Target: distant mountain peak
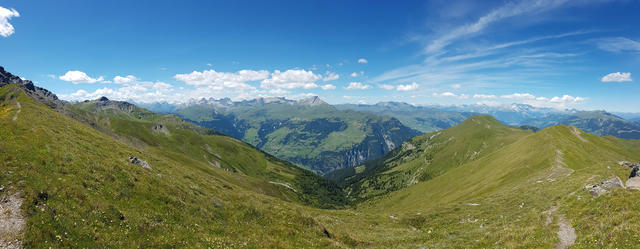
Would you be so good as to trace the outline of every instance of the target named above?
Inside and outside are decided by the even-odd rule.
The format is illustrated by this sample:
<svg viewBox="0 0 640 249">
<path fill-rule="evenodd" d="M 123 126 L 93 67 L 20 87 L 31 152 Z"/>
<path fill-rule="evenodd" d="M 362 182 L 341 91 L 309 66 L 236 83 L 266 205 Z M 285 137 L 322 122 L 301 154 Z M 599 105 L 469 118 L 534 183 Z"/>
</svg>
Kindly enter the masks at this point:
<svg viewBox="0 0 640 249">
<path fill-rule="evenodd" d="M 322 100 L 317 96 L 314 96 L 299 100 L 296 102 L 297 104 L 313 106 L 323 105 L 327 104 L 326 102 Z"/>
<path fill-rule="evenodd" d="M 101 97 L 96 101 L 109 101 L 109 99 L 107 97 L 103 96 Z"/>
</svg>

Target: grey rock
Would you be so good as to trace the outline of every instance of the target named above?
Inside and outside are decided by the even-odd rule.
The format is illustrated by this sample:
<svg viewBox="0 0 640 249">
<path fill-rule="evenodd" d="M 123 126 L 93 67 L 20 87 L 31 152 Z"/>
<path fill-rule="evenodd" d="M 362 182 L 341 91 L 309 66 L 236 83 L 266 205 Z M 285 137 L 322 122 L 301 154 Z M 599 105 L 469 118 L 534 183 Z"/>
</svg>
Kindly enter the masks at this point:
<svg viewBox="0 0 640 249">
<path fill-rule="evenodd" d="M 635 177 L 640 176 L 640 164 L 637 164 L 633 166 L 629 178 L 631 178 Z"/>
<path fill-rule="evenodd" d="M 135 164 L 147 169 L 152 170 L 152 169 L 149 164 L 145 161 L 141 160 L 136 157 L 129 157 L 130 162 L 133 164 Z"/>
<path fill-rule="evenodd" d="M 624 184 L 619 177 L 615 176 L 617 177 L 611 178 L 593 186 L 585 186 L 585 190 L 589 190 L 589 192 L 592 196 L 596 197 L 605 194 L 610 191 L 617 188 L 625 188 Z"/>
</svg>

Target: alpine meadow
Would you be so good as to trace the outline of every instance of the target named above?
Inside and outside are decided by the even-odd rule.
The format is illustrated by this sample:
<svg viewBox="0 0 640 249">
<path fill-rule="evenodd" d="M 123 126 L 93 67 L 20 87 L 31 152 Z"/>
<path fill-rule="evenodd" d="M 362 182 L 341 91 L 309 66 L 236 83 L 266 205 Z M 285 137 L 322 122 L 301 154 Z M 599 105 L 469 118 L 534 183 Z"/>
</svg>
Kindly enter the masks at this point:
<svg viewBox="0 0 640 249">
<path fill-rule="evenodd" d="M 640 2 L 617 0 L 587 1 L 547 0 L 472 1 L 468 0 L 352 1 L 162 1 L 26 1 L 8 0 L 0 3 L 0 249 L 47 248 L 620 248 L 640 248 L 640 112 L 640 86 L 636 81 L 640 63 Z"/>
</svg>

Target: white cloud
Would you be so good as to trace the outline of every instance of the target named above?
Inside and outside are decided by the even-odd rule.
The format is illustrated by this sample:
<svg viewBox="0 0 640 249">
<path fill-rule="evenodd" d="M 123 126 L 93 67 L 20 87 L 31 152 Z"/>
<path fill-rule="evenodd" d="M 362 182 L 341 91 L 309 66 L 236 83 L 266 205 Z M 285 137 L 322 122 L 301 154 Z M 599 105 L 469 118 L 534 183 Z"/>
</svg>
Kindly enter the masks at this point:
<svg viewBox="0 0 640 249">
<path fill-rule="evenodd" d="M 350 82 L 349 85 L 344 89 L 351 90 L 363 90 L 370 89 L 371 87 L 370 85 L 366 85 L 361 83 L 362 82 Z"/>
<path fill-rule="evenodd" d="M 475 94 L 474 93 L 473 98 L 488 99 L 494 99 L 498 97 L 495 95 L 478 94 L 477 94 Z"/>
<path fill-rule="evenodd" d="M 531 94 L 527 93 L 515 93 L 513 94 L 506 95 L 502 95 L 499 97 L 506 99 L 535 99 L 535 96 Z"/>
<path fill-rule="evenodd" d="M 444 92 L 442 93 L 433 93 L 432 96 L 435 97 L 451 97 L 461 99 L 468 99 L 469 97 L 469 95 L 465 94 L 458 94 L 460 95 L 450 92 Z"/>
<path fill-rule="evenodd" d="M 437 97 L 457 97 L 457 95 L 451 92 L 444 92 L 442 93 L 433 93 L 432 96 Z"/>
<path fill-rule="evenodd" d="M 636 41 L 623 37 L 613 37 L 611 38 L 605 38 L 597 40 L 597 44 L 600 49 L 611 52 L 626 52 L 624 51 L 639 52 L 640 50 L 640 42 Z"/>
<path fill-rule="evenodd" d="M 567 0 L 538 0 L 536 1 L 529 1 L 509 2 L 479 18 L 475 22 L 466 24 L 456 28 L 432 41 L 425 49 L 425 51 L 430 53 L 439 51 L 459 39 L 465 37 L 477 34 L 481 32 L 492 24 L 504 19 L 528 13 L 539 12 L 556 8 L 570 1 Z"/>
<path fill-rule="evenodd" d="M 359 58 L 357 62 L 363 64 L 367 64 L 368 62 L 368 60 L 363 58 Z"/>
<path fill-rule="evenodd" d="M 210 90 L 214 91 L 235 90 L 233 91 L 252 90 L 256 88 L 245 83 L 247 82 L 267 79 L 269 75 L 268 71 L 262 70 L 258 71 L 248 70 L 241 70 L 235 73 L 223 72 L 217 72 L 214 70 L 206 70 L 201 72 L 195 71 L 188 74 L 176 74 L 174 78 L 187 84 L 187 85 L 200 86 L 207 86 Z"/>
<path fill-rule="evenodd" d="M 60 94 L 60 98 L 68 100 L 74 100 L 78 101 L 90 99 L 96 99 L 102 96 L 108 97 L 109 99 L 126 101 L 131 100 L 138 102 L 147 102 L 164 101 L 177 102 L 184 101 L 184 95 L 180 94 L 174 94 L 172 85 L 162 82 L 144 82 L 140 83 L 125 86 L 115 89 L 105 87 L 91 92 L 82 89 L 70 94 Z"/>
<path fill-rule="evenodd" d="M 11 18 L 16 17 L 20 17 L 20 16 L 19 12 L 14 9 L 7 9 L 0 6 L 0 36 L 5 37 L 7 37 L 11 35 L 15 32 L 15 30 L 13 26 L 9 21 Z"/>
<path fill-rule="evenodd" d="M 358 75 L 358 73 L 354 72 L 349 75 L 352 77 L 357 77 Z"/>
<path fill-rule="evenodd" d="M 306 89 L 310 89 L 318 87 L 318 86 L 315 82 L 323 78 L 321 77 L 323 76 L 314 74 L 312 71 L 307 71 L 303 69 L 294 69 L 283 72 L 278 71 L 280 70 L 276 70 L 271 74 L 271 78 L 266 79 L 261 82 L 261 87 L 267 89 L 277 88 L 292 89 L 301 88 Z"/>
<path fill-rule="evenodd" d="M 624 73 L 618 72 L 614 72 L 616 73 L 612 73 L 608 74 L 601 78 L 601 81 L 604 82 L 632 82 L 631 73 L 628 72 Z"/>
<path fill-rule="evenodd" d="M 387 84 L 380 84 L 382 85 L 377 85 L 381 88 L 387 90 L 391 90 L 395 89 L 395 86 Z"/>
<path fill-rule="evenodd" d="M 118 84 L 125 84 L 134 82 L 139 80 L 138 78 L 132 75 L 127 75 L 129 76 L 116 76 L 114 77 L 112 82 Z"/>
<path fill-rule="evenodd" d="M 101 82 L 105 79 L 101 76 L 97 78 L 93 78 L 89 76 L 85 73 L 81 71 L 72 70 L 67 72 L 63 75 L 58 78 L 61 80 L 71 82 L 74 84 L 85 83 L 90 83 Z"/>
<path fill-rule="evenodd" d="M 336 89 L 336 86 L 331 84 L 328 84 L 321 86 L 321 89 L 326 90 L 332 90 Z"/>
<path fill-rule="evenodd" d="M 413 91 L 418 89 L 419 87 L 419 85 L 415 82 L 410 83 L 412 84 L 402 85 L 398 85 L 396 89 L 398 90 L 396 91 Z"/>
<path fill-rule="evenodd" d="M 322 80 L 325 82 L 330 81 L 336 80 L 339 79 L 339 75 L 336 73 L 331 72 L 327 71 L 325 74 L 325 75 Z"/>
<path fill-rule="evenodd" d="M 268 92 L 271 94 L 280 95 L 284 95 L 289 93 L 291 92 L 283 89 L 272 89 Z"/>
</svg>

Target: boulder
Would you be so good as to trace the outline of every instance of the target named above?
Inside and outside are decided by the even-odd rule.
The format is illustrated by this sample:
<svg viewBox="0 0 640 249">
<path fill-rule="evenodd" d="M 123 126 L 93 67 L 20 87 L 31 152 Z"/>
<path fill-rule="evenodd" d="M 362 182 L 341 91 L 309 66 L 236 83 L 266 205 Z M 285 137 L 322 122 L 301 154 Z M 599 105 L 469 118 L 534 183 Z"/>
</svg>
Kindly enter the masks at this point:
<svg viewBox="0 0 640 249">
<path fill-rule="evenodd" d="M 631 190 L 640 190 L 640 177 L 632 177 L 628 179 L 626 183 L 627 188 Z"/>
<path fill-rule="evenodd" d="M 133 164 L 135 164 L 147 169 L 152 170 L 152 169 L 149 164 L 145 161 L 141 160 L 136 157 L 129 157 L 130 162 Z"/>
<path fill-rule="evenodd" d="M 593 186 L 586 186 L 585 189 L 588 190 L 591 195 L 595 197 L 602 195 L 616 188 L 624 188 L 624 184 L 618 176 L 611 178 Z"/>
</svg>

